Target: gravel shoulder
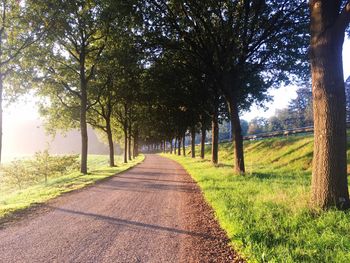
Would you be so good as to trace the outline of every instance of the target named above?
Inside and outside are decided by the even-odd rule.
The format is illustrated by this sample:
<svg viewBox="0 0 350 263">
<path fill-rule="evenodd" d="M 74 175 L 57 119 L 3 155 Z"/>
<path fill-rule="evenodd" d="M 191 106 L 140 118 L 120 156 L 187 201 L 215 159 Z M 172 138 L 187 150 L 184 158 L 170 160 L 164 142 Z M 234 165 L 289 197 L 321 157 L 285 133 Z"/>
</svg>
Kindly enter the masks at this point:
<svg viewBox="0 0 350 263">
<path fill-rule="evenodd" d="M 225 233 L 220 228 L 214 217 L 212 209 L 206 204 L 198 187 L 180 165 L 173 161 L 157 155 L 147 155 L 143 163 L 129 170 L 96 185 L 58 198 L 40 207 L 26 217 L 4 226 L 0 231 L 0 262 L 244 262 L 228 245 L 228 240 Z"/>
</svg>

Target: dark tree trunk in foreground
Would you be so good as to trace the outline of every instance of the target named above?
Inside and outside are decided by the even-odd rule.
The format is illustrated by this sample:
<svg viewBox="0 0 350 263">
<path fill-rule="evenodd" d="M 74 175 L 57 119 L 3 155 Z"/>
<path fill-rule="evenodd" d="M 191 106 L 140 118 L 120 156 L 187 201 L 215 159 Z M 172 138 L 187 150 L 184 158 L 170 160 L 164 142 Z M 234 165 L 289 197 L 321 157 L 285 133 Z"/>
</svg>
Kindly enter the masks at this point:
<svg viewBox="0 0 350 263">
<path fill-rule="evenodd" d="M 206 129 L 203 127 L 202 126 L 201 133 L 201 151 L 200 155 L 201 159 L 204 159 L 205 157 L 205 145 L 206 133 Z"/>
<path fill-rule="evenodd" d="M 233 139 L 234 144 L 235 164 L 235 172 L 238 174 L 244 174 L 245 172 L 244 156 L 243 141 L 242 131 L 240 122 L 238 106 L 235 100 L 236 99 L 231 99 L 229 103 L 230 116 L 231 122 L 231 130 L 234 137 L 234 141 Z"/>
<path fill-rule="evenodd" d="M 194 158 L 195 158 L 195 134 L 196 136 L 195 130 L 193 127 L 191 130 L 191 157 Z"/>
<path fill-rule="evenodd" d="M 114 167 L 115 166 L 114 157 L 114 146 L 112 133 L 111 126 L 109 122 L 107 122 L 106 128 L 107 138 L 108 136 L 109 153 L 109 163 L 110 167 Z"/>
<path fill-rule="evenodd" d="M 212 163 L 214 164 L 218 164 L 218 147 L 219 129 L 217 112 L 215 112 L 212 117 Z"/>
<path fill-rule="evenodd" d="M 180 157 L 181 153 L 181 139 L 179 136 L 178 141 L 178 154 Z"/>
<path fill-rule="evenodd" d="M 131 123 L 129 123 L 128 130 L 128 158 L 130 162 L 132 159 L 132 128 Z"/>
<path fill-rule="evenodd" d="M 350 205 L 349 198 L 347 178 L 347 160 L 346 149 L 347 145 L 346 130 L 346 120 L 345 91 L 343 75 L 342 56 L 342 47 L 344 39 L 344 32 L 350 21 L 350 4 L 348 3 L 344 9 L 340 13 L 341 1 L 310 0 L 311 18 L 311 48 L 310 53 L 312 76 L 314 124 L 314 151 L 312 185 L 312 199 L 314 206 L 319 207 L 324 209 L 335 206 L 341 209 L 349 208 Z"/>
<path fill-rule="evenodd" d="M 186 137 L 185 136 L 185 132 L 182 139 L 183 140 L 182 144 L 183 152 L 183 156 L 186 156 L 186 148 L 185 141 Z"/>
<path fill-rule="evenodd" d="M 81 70 L 81 99 L 80 116 L 80 120 L 81 142 L 81 165 L 80 169 L 81 173 L 86 174 L 87 174 L 87 167 L 88 145 L 88 141 L 87 124 L 87 120 L 86 116 L 87 112 L 87 84 L 85 76 L 85 68 L 84 66 Z"/>
<path fill-rule="evenodd" d="M 128 128 L 126 123 L 125 123 L 123 128 L 124 132 L 124 163 L 128 163 L 128 158 L 127 154 L 128 150 Z"/>
<path fill-rule="evenodd" d="M 2 156 L 2 143 L 3 125 L 3 105 L 2 107 L 3 101 L 3 78 L 4 78 L 3 74 L 0 73 L 0 162 L 1 164 Z"/>
<path fill-rule="evenodd" d="M 138 147 L 139 147 L 138 145 L 139 135 L 138 128 L 135 129 L 134 141 L 133 158 L 134 158 L 138 157 L 139 153 L 138 150 L 139 152 Z"/>
<path fill-rule="evenodd" d="M 176 156 L 177 152 L 177 146 L 178 142 L 177 138 L 175 138 L 174 145 L 174 153 Z"/>
<path fill-rule="evenodd" d="M 174 153 L 173 152 L 173 141 L 172 140 L 168 143 L 170 143 L 170 154 Z"/>
</svg>

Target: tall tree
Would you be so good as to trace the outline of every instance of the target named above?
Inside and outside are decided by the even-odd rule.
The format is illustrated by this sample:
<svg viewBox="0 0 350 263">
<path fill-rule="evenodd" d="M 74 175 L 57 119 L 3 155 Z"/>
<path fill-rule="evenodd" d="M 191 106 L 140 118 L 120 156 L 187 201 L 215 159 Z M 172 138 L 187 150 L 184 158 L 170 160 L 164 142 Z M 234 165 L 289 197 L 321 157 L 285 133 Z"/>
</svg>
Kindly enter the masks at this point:
<svg viewBox="0 0 350 263">
<path fill-rule="evenodd" d="M 194 0 L 180 1 L 157 0 L 148 2 L 146 6 L 152 15 L 144 21 L 150 22 L 149 30 L 154 30 L 167 39 L 164 46 L 175 39 L 179 39 L 186 44 L 180 46 L 184 53 L 201 61 L 203 73 L 211 77 L 220 95 L 224 95 L 229 109 L 234 138 L 235 160 L 235 172 L 240 173 L 245 173 L 242 130 L 239 117 L 240 111 L 248 108 L 254 102 L 265 100 L 267 89 L 274 84 L 292 81 L 291 75 L 302 73 L 307 67 L 305 57 L 308 39 L 307 34 L 307 7 L 305 1 L 269 0 L 220 1 L 208 0 L 199 2 Z M 167 48 L 171 48 L 170 44 Z"/>
<path fill-rule="evenodd" d="M 68 105 L 65 100 L 73 101 L 72 96 L 79 102 L 79 123 L 81 135 L 81 163 L 80 170 L 83 174 L 87 173 L 88 136 L 87 131 L 87 112 L 91 105 L 89 101 L 90 82 L 94 78 L 95 68 L 106 45 L 110 26 L 113 20 L 109 12 L 105 12 L 106 10 L 102 3 L 97 1 L 75 1 L 71 0 L 67 1 L 59 0 L 61 1 L 45 1 L 41 2 L 43 13 L 47 14 L 45 17 L 45 22 L 55 20 L 54 26 L 50 28 L 50 34 L 45 38 L 45 42 L 40 44 L 38 48 L 42 50 L 41 71 L 45 76 L 45 81 L 51 83 L 50 87 L 54 88 L 60 86 L 61 92 L 51 91 L 57 94 L 57 98 L 61 101 L 63 106 Z"/>
<path fill-rule="evenodd" d="M 347 159 L 346 150 L 347 145 L 346 130 L 346 115 L 344 82 L 342 60 L 342 48 L 344 39 L 344 35 L 350 21 L 350 2 L 338 0 L 334 1 L 318 0 L 310 0 L 311 20 L 311 46 L 310 53 L 312 76 L 313 104 L 314 116 L 314 131 L 315 137 L 313 166 L 312 189 L 312 199 L 315 206 L 323 208 L 328 208 L 334 206 L 344 209 L 350 207 L 347 177 Z"/>
<path fill-rule="evenodd" d="M 21 64 L 20 60 L 23 55 L 24 50 L 42 37 L 45 33 L 41 27 L 42 25 L 41 20 L 37 21 L 33 21 L 32 16 L 37 14 L 34 1 L 27 1 L 24 3 L 20 3 L 20 1 L 14 0 L 1 0 L 0 3 L 0 161 L 1 163 L 3 123 L 3 105 L 4 89 L 10 89 L 16 81 L 16 73 L 22 74 L 18 70 Z M 15 94 L 10 94 L 17 96 L 19 91 L 17 88 L 14 92 Z"/>
</svg>

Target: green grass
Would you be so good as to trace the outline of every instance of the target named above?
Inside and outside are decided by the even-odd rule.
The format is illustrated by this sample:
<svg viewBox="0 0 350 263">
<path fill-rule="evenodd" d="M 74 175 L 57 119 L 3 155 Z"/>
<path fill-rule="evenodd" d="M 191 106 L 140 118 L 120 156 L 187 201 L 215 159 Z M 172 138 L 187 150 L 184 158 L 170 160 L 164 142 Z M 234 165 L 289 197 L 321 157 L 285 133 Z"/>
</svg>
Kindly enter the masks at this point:
<svg viewBox="0 0 350 263">
<path fill-rule="evenodd" d="M 350 262 L 350 212 L 332 211 L 323 212 L 312 209 L 309 202 L 310 190 L 313 140 L 312 136 L 297 136 L 286 138 L 276 138 L 250 142 L 245 142 L 245 152 L 247 173 L 246 177 L 233 174 L 233 149 L 230 143 L 221 144 L 219 154 L 220 164 L 215 168 L 208 159 L 204 160 L 187 158 L 172 155 L 164 155 L 180 162 L 198 183 L 202 190 L 207 201 L 214 209 L 217 219 L 230 238 L 232 246 L 250 262 Z M 206 151 L 207 157 L 210 158 L 210 147 Z"/>
<path fill-rule="evenodd" d="M 117 167 L 108 167 L 108 156 L 102 155 L 90 155 L 88 159 L 89 171 L 88 175 L 83 175 L 79 172 L 74 172 L 58 177 L 49 179 L 47 184 L 42 183 L 28 187 L 22 190 L 10 189 L 2 189 L 0 197 L 0 220 L 8 217 L 15 213 L 30 207 L 35 204 L 43 203 L 64 193 L 79 189 L 92 184 L 98 181 L 114 175 L 123 171 L 143 161 L 144 156 L 142 155 L 127 164 L 122 164 L 121 157 L 117 156 Z"/>
</svg>

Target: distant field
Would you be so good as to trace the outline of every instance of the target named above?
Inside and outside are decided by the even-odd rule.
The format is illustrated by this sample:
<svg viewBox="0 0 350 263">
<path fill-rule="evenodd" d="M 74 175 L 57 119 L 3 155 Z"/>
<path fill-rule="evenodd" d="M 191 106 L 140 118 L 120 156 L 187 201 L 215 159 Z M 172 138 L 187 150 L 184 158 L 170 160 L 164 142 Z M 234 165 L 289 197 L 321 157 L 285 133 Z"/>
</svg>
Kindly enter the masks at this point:
<svg viewBox="0 0 350 263">
<path fill-rule="evenodd" d="M 210 145 L 206 150 L 207 160 L 186 158 L 173 155 L 164 155 L 180 162 L 199 184 L 207 201 L 211 204 L 222 227 L 226 230 L 234 248 L 239 251 L 251 262 L 350 262 L 350 212 L 330 211 L 325 212 L 312 210 L 309 203 L 312 159 L 313 153 L 313 136 L 294 136 L 245 142 L 247 176 L 238 176 L 233 174 L 233 149 L 231 144 L 227 143 L 220 144 L 219 160 L 220 164 L 215 168 L 210 161 Z M 200 151 L 197 147 L 197 156 Z"/>
<path fill-rule="evenodd" d="M 17 189 L 19 188 L 2 184 L 0 179 L 0 222 L 4 217 L 8 216 L 17 211 L 25 209 L 34 204 L 42 203 L 48 200 L 58 196 L 63 193 L 78 189 L 94 183 L 95 182 L 121 172 L 141 162 L 144 158 L 143 154 L 128 164 L 122 164 L 122 156 L 116 156 L 116 161 L 117 167 L 108 167 L 108 156 L 104 155 L 89 155 L 88 159 L 89 173 L 88 175 L 82 175 L 79 171 L 69 173 L 56 177 L 49 177 L 47 184 L 42 181 L 34 185 L 29 186 L 22 189 Z"/>
</svg>

